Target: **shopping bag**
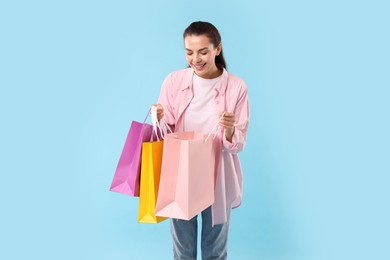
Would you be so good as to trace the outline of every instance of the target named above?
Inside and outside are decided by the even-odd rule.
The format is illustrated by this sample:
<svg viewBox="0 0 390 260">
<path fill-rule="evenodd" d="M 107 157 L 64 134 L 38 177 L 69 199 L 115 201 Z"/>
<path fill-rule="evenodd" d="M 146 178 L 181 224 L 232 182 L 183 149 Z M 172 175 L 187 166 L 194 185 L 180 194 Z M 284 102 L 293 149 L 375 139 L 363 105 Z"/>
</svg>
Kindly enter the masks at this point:
<svg viewBox="0 0 390 260">
<path fill-rule="evenodd" d="M 139 211 L 138 212 L 138 222 L 143 223 L 159 223 L 167 218 L 162 217 L 158 217 L 155 215 L 155 211 L 160 180 L 161 167 L 163 147 L 163 141 L 156 141 L 152 142 L 144 142 L 142 150 L 141 173 L 140 188 Z"/>
<path fill-rule="evenodd" d="M 195 132 L 181 132 L 166 134 L 164 140 L 162 164 L 159 190 L 157 199 L 156 210 L 156 216 L 166 217 L 189 220 L 214 203 L 214 197 L 216 154 L 217 148 L 214 141 L 218 128 L 219 123 L 225 114 L 223 113 L 207 137 L 205 135 Z M 209 137 L 214 134 L 213 138 Z"/>
<path fill-rule="evenodd" d="M 159 138 L 159 132 L 162 139 L 166 133 L 156 130 L 167 129 L 160 127 L 160 123 L 165 125 L 165 121 L 161 120 L 159 124 L 156 111 L 152 106 L 151 112 L 153 131 L 150 142 L 144 142 L 142 146 L 141 175 L 140 173 L 140 193 L 138 217 L 138 223 L 158 223 L 168 218 L 162 217 L 158 217 L 155 215 L 155 211 L 160 180 L 161 167 L 163 148 L 163 140 Z M 153 137 L 156 137 L 157 141 L 153 141 Z"/>
<path fill-rule="evenodd" d="M 126 194 L 132 196 L 139 196 L 139 179 L 141 159 L 142 142 L 150 140 L 152 132 L 152 125 L 145 123 L 147 116 L 143 123 L 132 121 L 118 164 L 116 169 L 110 189 L 110 191 Z"/>
<path fill-rule="evenodd" d="M 174 218 L 178 219 L 189 220 L 214 203 L 214 175 L 215 165 L 214 140 L 210 138 L 207 140 L 205 135 L 195 132 L 179 132 L 165 135 L 164 143 L 160 183 L 156 208 L 156 216 Z"/>
</svg>

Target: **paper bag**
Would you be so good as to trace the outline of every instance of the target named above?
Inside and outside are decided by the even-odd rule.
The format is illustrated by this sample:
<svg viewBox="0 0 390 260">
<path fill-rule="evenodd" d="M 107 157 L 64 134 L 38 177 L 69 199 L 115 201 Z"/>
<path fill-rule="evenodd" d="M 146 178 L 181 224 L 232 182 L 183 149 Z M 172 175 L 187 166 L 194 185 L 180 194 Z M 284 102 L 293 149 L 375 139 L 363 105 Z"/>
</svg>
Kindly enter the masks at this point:
<svg viewBox="0 0 390 260">
<path fill-rule="evenodd" d="M 215 163 L 214 142 L 211 138 L 206 140 L 204 135 L 196 132 L 179 132 L 165 135 L 164 143 L 160 183 L 156 208 L 156 216 L 166 217 L 189 220 L 214 203 L 214 179 Z"/>
<path fill-rule="evenodd" d="M 150 140 L 152 132 L 152 125 L 135 121 L 133 121 L 127 136 L 126 141 L 123 148 L 110 189 L 110 191 L 126 194 L 132 196 L 139 196 L 139 178 L 140 170 L 141 156 L 142 142 Z"/>
<path fill-rule="evenodd" d="M 159 188 L 161 168 L 163 148 L 163 141 L 149 142 L 143 142 L 142 155 L 141 167 L 140 194 L 139 205 L 138 218 L 138 222 L 143 223 L 159 223 L 167 218 L 161 217 L 157 217 L 155 213 L 157 198 Z"/>
</svg>

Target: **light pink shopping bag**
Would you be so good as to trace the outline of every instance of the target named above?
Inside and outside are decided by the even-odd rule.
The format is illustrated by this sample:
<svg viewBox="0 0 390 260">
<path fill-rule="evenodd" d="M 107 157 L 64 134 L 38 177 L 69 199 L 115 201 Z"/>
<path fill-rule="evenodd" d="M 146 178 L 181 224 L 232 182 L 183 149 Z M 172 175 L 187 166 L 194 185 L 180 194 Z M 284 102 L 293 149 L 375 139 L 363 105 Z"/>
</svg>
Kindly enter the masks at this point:
<svg viewBox="0 0 390 260">
<path fill-rule="evenodd" d="M 189 220 L 214 203 L 214 186 L 215 164 L 214 141 L 212 138 L 208 139 L 202 134 L 194 132 L 179 132 L 165 135 L 164 143 L 160 183 L 157 200 L 156 211 L 156 216 L 166 217 Z"/>
<path fill-rule="evenodd" d="M 120 159 L 118 163 L 110 189 L 110 191 L 126 194 L 132 196 L 139 196 L 139 191 L 140 179 L 139 181 L 140 171 L 141 156 L 142 142 L 150 140 L 152 132 L 152 125 L 146 124 L 146 117 L 143 123 L 135 121 L 132 122 L 130 129 L 128 133 L 126 141 L 124 145 Z"/>
</svg>

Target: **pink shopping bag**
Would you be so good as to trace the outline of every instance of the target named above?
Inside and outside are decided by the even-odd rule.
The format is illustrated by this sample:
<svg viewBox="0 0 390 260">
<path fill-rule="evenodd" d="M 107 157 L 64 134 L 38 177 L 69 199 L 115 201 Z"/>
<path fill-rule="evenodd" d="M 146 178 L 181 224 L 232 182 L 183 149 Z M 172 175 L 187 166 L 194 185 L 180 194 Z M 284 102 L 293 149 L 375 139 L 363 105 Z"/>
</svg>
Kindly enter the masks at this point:
<svg viewBox="0 0 390 260">
<path fill-rule="evenodd" d="M 150 140 L 152 132 L 152 125 L 145 123 L 146 117 L 143 123 L 135 121 L 132 122 L 122 151 L 110 189 L 110 191 L 126 194 L 132 196 L 139 196 L 139 191 L 140 179 L 139 181 L 140 171 L 141 156 L 142 142 Z"/>
<path fill-rule="evenodd" d="M 215 164 L 214 141 L 212 138 L 208 139 L 202 134 L 194 132 L 176 132 L 178 133 L 167 134 L 164 139 L 164 143 L 160 183 L 157 200 L 155 216 L 189 220 L 214 203 L 214 178 Z"/>
</svg>

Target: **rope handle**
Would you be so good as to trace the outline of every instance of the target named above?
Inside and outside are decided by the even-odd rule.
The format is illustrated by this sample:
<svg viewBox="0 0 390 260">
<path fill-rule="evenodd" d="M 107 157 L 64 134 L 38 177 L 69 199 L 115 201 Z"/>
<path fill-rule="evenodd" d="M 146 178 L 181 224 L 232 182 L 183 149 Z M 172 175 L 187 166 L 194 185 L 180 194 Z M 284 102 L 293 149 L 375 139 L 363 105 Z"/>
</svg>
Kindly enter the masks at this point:
<svg viewBox="0 0 390 260">
<path fill-rule="evenodd" d="M 160 134 L 162 140 L 168 133 L 168 132 L 173 133 L 172 129 L 169 126 L 166 122 L 166 121 L 162 119 L 158 120 L 157 113 L 157 106 L 152 106 L 150 109 L 151 118 L 153 129 L 154 132 L 157 138 L 157 141 L 160 141 L 159 134 Z M 153 140 L 153 135 L 152 133 L 151 140 L 152 142 Z"/>
<path fill-rule="evenodd" d="M 213 132 L 214 132 L 214 135 L 213 140 L 215 139 L 217 131 L 218 131 L 219 127 L 219 122 L 221 121 L 225 114 L 225 112 L 223 112 L 223 113 L 213 128 L 209 134 L 204 141 L 205 142 L 207 142 L 208 139 Z"/>
</svg>

